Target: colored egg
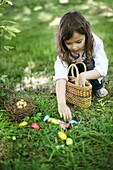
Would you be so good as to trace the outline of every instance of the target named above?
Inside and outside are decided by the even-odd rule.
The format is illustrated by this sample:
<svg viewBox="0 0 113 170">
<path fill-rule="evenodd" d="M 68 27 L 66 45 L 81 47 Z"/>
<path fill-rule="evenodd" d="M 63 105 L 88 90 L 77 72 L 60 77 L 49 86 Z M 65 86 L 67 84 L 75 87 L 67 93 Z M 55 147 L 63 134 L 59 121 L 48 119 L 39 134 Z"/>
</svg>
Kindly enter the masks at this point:
<svg viewBox="0 0 113 170">
<path fill-rule="evenodd" d="M 25 121 L 23 123 L 22 121 L 19 125 L 19 127 L 25 126 L 29 123 Z"/>
<path fill-rule="evenodd" d="M 73 140 L 71 138 L 67 138 L 66 141 L 66 145 L 72 145 L 73 144 Z"/>
<path fill-rule="evenodd" d="M 70 120 L 68 121 L 70 124 L 74 124 L 74 122 L 77 126 L 78 122 L 75 120 Z"/>
<path fill-rule="evenodd" d="M 51 116 L 48 115 L 44 116 L 43 121 L 46 122 L 50 117 Z"/>
<path fill-rule="evenodd" d="M 50 118 L 49 117 L 48 122 L 55 124 L 59 124 L 60 120 L 54 118 Z"/>
<path fill-rule="evenodd" d="M 40 130 L 40 126 L 38 124 L 34 123 L 33 122 L 30 126 L 30 128 L 37 129 L 35 130 Z"/>
<path fill-rule="evenodd" d="M 66 129 L 66 124 L 65 126 L 64 122 L 60 122 L 58 125 L 62 127 L 62 129 L 66 130 L 64 129 Z"/>
<path fill-rule="evenodd" d="M 64 133 L 60 131 L 58 133 L 58 137 L 62 140 L 66 140 L 67 139 L 67 135 Z"/>
<path fill-rule="evenodd" d="M 48 120 L 46 121 L 50 122 L 52 118 L 48 118 Z"/>
<path fill-rule="evenodd" d="M 65 127 L 67 128 L 65 129 L 69 129 L 70 125 L 70 123 L 67 123 Z"/>
<path fill-rule="evenodd" d="M 53 118 L 51 121 L 51 123 L 55 124 L 59 124 L 60 120 L 56 119 Z"/>
<path fill-rule="evenodd" d="M 12 140 L 16 140 L 16 137 L 14 136 L 12 136 Z"/>
</svg>

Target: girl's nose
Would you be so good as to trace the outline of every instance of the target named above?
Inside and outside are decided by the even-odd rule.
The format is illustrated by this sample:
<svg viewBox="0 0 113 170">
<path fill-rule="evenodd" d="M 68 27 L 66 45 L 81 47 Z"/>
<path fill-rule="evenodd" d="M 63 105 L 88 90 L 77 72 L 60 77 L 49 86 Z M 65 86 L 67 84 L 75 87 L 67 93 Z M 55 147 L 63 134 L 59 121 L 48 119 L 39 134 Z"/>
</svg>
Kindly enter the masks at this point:
<svg viewBox="0 0 113 170">
<path fill-rule="evenodd" d="M 78 48 L 76 44 L 74 43 L 72 46 L 73 51 L 74 50 L 77 50 Z"/>
</svg>

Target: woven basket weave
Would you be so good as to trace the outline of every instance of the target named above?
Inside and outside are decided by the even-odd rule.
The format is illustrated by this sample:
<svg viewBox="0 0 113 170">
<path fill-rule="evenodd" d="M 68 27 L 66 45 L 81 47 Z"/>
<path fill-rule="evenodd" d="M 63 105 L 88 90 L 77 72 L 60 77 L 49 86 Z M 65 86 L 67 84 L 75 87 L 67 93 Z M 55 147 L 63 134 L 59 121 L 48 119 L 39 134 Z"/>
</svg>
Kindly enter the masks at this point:
<svg viewBox="0 0 113 170">
<path fill-rule="evenodd" d="M 91 104 L 92 89 L 92 85 L 87 81 L 85 83 L 85 87 L 83 87 L 79 86 L 78 81 L 79 77 L 79 73 L 78 69 L 77 64 L 82 64 L 84 68 L 84 71 L 86 71 L 86 65 L 82 62 L 78 62 L 74 64 L 71 64 L 68 68 L 68 80 L 66 84 L 66 100 L 70 103 L 80 107 L 86 108 L 90 106 Z M 74 73 L 74 69 L 76 72 L 76 78 L 74 74 Z M 69 76 L 69 72 L 71 71 L 71 76 Z"/>
</svg>

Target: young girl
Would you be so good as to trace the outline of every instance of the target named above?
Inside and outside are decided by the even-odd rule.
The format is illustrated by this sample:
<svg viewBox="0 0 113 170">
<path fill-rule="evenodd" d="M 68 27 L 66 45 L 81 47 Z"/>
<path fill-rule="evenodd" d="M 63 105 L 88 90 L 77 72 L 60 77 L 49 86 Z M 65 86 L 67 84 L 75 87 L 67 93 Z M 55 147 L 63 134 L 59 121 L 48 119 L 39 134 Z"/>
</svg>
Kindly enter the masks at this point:
<svg viewBox="0 0 113 170">
<path fill-rule="evenodd" d="M 61 18 L 57 34 L 57 50 L 58 54 L 57 59 L 55 62 L 55 74 L 54 79 L 56 82 L 56 91 L 58 106 L 58 111 L 60 115 L 60 117 L 63 117 L 65 121 L 68 120 L 72 119 L 72 115 L 69 107 L 67 106 L 65 96 L 66 82 L 68 79 L 68 67 L 71 63 L 80 62 L 82 61 L 86 64 L 87 70 L 86 72 L 82 72 L 82 69 L 79 70 L 80 73 L 79 78 L 79 85 L 81 86 L 85 86 L 85 80 L 89 80 L 92 85 L 92 90 L 98 97 L 102 97 L 107 96 L 108 92 L 103 86 L 102 77 L 106 76 L 108 68 L 108 60 L 105 53 L 102 40 L 96 35 L 92 33 L 90 27 L 90 23 L 82 16 L 80 12 L 76 11 L 75 12 L 71 12 L 67 13 Z"/>
</svg>

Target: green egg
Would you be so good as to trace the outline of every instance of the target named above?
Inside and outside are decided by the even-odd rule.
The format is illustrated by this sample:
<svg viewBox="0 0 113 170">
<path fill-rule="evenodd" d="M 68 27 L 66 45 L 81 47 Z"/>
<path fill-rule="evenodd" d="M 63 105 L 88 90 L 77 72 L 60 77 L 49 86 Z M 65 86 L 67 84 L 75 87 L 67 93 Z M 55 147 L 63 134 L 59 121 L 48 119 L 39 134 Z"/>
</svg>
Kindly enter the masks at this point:
<svg viewBox="0 0 113 170">
<path fill-rule="evenodd" d="M 73 140 L 71 138 L 67 138 L 66 141 L 66 145 L 72 145 L 73 144 Z"/>
</svg>

